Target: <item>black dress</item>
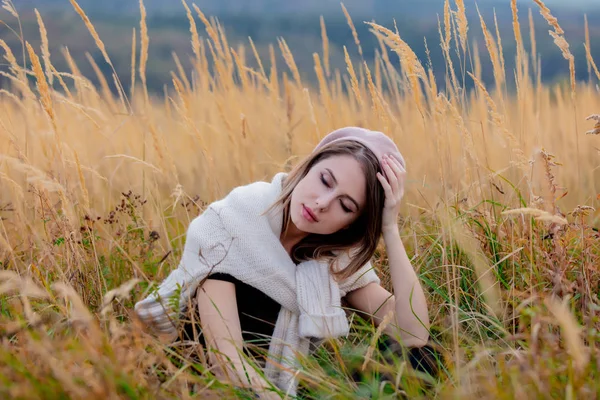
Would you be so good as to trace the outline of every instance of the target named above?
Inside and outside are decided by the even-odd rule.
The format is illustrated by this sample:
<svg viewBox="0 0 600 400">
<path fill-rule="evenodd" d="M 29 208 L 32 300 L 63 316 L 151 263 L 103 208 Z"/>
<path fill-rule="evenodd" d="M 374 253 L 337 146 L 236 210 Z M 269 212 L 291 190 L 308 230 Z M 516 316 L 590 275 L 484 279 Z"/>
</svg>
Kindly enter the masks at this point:
<svg viewBox="0 0 600 400">
<path fill-rule="evenodd" d="M 281 306 L 280 304 L 261 291 L 243 282 L 228 274 L 222 273 L 213 273 L 206 280 L 218 280 L 231 282 L 235 285 L 236 299 L 242 334 L 245 346 L 245 351 L 250 355 L 261 358 L 259 355 L 267 352 Z M 194 340 L 194 328 L 190 322 L 184 325 L 184 336 L 186 340 Z M 195 329 L 200 343 L 205 347 L 205 341 L 200 326 L 196 325 Z"/>
</svg>

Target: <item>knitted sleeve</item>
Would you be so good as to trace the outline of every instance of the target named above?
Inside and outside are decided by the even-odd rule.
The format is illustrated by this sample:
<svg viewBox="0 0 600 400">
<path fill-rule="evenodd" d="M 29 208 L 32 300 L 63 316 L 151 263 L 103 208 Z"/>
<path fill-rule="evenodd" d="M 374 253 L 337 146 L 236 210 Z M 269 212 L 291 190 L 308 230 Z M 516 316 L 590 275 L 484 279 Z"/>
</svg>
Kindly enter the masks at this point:
<svg viewBox="0 0 600 400">
<path fill-rule="evenodd" d="M 343 297 L 348 293 L 352 291 L 363 287 L 371 283 L 375 283 L 380 284 L 380 280 L 371 262 L 370 261 L 363 265 L 359 270 L 349 277 L 339 283 L 340 291 L 341 296 Z"/>
</svg>

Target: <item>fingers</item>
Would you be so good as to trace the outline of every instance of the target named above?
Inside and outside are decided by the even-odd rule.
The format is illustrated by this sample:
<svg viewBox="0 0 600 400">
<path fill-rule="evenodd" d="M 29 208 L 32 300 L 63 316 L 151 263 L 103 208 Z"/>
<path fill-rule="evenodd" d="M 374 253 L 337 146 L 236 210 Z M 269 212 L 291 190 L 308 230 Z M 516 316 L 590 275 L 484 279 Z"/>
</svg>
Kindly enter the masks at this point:
<svg viewBox="0 0 600 400">
<path fill-rule="evenodd" d="M 389 165 L 397 172 L 401 172 L 405 173 L 406 171 L 404 167 L 398 159 L 390 155 L 391 156 L 384 156 L 384 160 L 387 160 Z"/>
<path fill-rule="evenodd" d="M 382 163 L 382 167 L 389 182 L 393 190 L 396 191 L 398 184 L 399 173 L 401 173 L 397 164 L 395 164 L 391 157 L 387 155 L 383 157 Z"/>
<path fill-rule="evenodd" d="M 377 174 L 377 178 L 378 178 L 384 190 L 386 197 L 387 198 L 389 198 L 394 195 L 391 187 L 387 179 L 382 174 L 378 172 Z"/>
<path fill-rule="evenodd" d="M 391 194 L 395 197 L 402 197 L 403 187 L 403 183 L 406 172 L 404 168 L 400 162 L 394 157 L 390 155 L 384 155 L 382 162 L 382 168 L 384 172 L 391 190 Z"/>
</svg>

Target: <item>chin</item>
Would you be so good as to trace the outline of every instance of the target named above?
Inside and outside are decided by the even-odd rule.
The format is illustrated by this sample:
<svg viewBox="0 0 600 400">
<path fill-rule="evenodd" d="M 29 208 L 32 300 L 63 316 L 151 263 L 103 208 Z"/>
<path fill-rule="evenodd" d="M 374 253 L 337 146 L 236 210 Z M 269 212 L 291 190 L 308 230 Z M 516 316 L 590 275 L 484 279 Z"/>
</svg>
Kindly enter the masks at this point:
<svg viewBox="0 0 600 400">
<path fill-rule="evenodd" d="M 300 216 L 296 215 L 291 217 L 291 221 L 297 229 L 303 232 L 311 234 L 312 233 L 316 233 L 308 229 L 307 223 L 306 223 L 301 215 Z"/>
</svg>

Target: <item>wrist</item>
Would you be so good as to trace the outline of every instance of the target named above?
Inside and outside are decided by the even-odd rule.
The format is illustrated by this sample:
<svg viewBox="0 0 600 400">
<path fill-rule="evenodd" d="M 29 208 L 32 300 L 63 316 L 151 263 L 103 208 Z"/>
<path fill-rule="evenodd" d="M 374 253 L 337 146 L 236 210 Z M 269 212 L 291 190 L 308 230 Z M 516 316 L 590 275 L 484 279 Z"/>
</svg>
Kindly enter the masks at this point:
<svg viewBox="0 0 600 400">
<path fill-rule="evenodd" d="M 383 224 L 382 227 L 382 233 L 384 237 L 390 234 L 398 234 L 399 236 L 399 228 L 397 224 L 398 223 L 389 223 L 387 224 Z"/>
</svg>

